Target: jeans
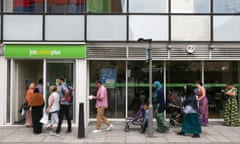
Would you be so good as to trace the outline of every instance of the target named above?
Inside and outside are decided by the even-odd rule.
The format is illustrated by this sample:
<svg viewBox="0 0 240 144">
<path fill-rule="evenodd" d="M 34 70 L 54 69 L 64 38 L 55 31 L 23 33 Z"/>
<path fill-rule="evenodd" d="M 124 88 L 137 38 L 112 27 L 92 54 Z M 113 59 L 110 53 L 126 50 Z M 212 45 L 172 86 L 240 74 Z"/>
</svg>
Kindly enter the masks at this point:
<svg viewBox="0 0 240 144">
<path fill-rule="evenodd" d="M 56 133 L 60 133 L 61 129 L 61 127 L 64 115 L 65 115 L 65 116 L 67 120 L 68 127 L 67 132 L 71 132 L 71 124 L 70 109 L 71 105 L 60 105 L 59 120 L 58 126 L 56 130 Z"/>
</svg>

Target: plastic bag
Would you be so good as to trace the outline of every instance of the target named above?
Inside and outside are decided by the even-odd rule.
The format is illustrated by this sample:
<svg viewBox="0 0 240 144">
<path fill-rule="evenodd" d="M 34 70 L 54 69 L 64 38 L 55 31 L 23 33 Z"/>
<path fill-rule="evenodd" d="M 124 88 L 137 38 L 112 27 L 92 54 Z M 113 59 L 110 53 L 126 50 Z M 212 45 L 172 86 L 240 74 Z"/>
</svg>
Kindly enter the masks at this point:
<svg viewBox="0 0 240 144">
<path fill-rule="evenodd" d="M 40 123 L 44 124 L 48 124 L 48 114 L 46 113 L 44 113 L 40 121 Z"/>
</svg>

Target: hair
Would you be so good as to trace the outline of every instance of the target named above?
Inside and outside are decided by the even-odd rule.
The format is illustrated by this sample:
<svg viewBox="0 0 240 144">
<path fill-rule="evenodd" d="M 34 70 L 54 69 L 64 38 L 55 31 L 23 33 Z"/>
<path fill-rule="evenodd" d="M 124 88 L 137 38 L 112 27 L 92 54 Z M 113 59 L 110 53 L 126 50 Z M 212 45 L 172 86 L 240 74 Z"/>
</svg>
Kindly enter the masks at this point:
<svg viewBox="0 0 240 144">
<path fill-rule="evenodd" d="M 232 85 L 234 84 L 230 81 L 226 82 L 226 85 Z"/>
<path fill-rule="evenodd" d="M 43 84 L 43 79 L 41 77 L 38 82 L 39 84 Z"/>
<path fill-rule="evenodd" d="M 62 77 L 63 78 L 60 78 L 58 79 L 64 82 L 65 82 L 65 79 Z"/>
<path fill-rule="evenodd" d="M 199 80 L 195 82 L 197 83 L 195 84 L 199 84 L 201 86 L 204 84 Z"/>
<path fill-rule="evenodd" d="M 102 84 L 102 81 L 98 80 L 95 82 L 98 84 Z"/>
<path fill-rule="evenodd" d="M 57 87 L 55 85 L 51 85 L 49 88 L 51 92 L 52 91 L 53 92 L 57 90 Z"/>
<path fill-rule="evenodd" d="M 33 89 L 35 85 L 35 83 L 31 82 L 29 85 L 29 89 Z"/>
<path fill-rule="evenodd" d="M 39 89 L 37 88 L 35 88 L 34 91 L 34 93 L 39 93 Z"/>
</svg>

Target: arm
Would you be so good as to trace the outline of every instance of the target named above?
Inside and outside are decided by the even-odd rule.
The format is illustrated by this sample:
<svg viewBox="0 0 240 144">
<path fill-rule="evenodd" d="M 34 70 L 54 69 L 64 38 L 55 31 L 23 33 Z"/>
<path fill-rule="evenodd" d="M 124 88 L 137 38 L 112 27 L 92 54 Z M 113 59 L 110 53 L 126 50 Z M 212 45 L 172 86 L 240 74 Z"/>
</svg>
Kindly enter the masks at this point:
<svg viewBox="0 0 240 144">
<path fill-rule="evenodd" d="M 206 91 L 205 88 L 203 88 L 201 89 L 202 93 L 202 97 L 201 95 L 199 98 L 196 99 L 199 101 L 203 99 L 206 95 Z"/>
<path fill-rule="evenodd" d="M 45 112 L 47 112 L 48 113 L 52 106 L 54 102 L 54 98 L 51 94 L 50 98 L 50 102 Z"/>
<path fill-rule="evenodd" d="M 223 93 L 229 96 L 234 97 L 237 95 L 237 92 L 231 89 L 232 90 L 230 90 L 226 92 Z"/>
</svg>

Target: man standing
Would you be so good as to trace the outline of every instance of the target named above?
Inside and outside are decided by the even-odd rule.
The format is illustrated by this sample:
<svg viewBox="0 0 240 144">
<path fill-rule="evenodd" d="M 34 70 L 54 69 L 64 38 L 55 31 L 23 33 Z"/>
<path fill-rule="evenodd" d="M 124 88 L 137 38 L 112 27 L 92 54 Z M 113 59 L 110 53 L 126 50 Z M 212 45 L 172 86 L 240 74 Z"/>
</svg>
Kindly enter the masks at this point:
<svg viewBox="0 0 240 144">
<path fill-rule="evenodd" d="M 69 91 L 64 78 L 60 78 L 59 80 L 59 84 L 61 88 L 60 97 L 60 104 L 59 121 L 58 126 L 56 130 L 57 135 L 59 132 L 60 134 L 61 128 L 61 126 L 63 119 L 64 114 L 67 120 L 68 128 L 66 132 L 66 133 L 70 133 L 72 131 L 71 126 L 70 108 L 71 104 L 67 101 L 67 96 L 69 95 Z"/>
<path fill-rule="evenodd" d="M 97 114 L 96 117 L 97 121 L 96 126 L 96 130 L 95 130 L 91 132 L 96 133 L 101 132 L 101 126 L 102 120 L 108 127 L 105 129 L 108 131 L 112 130 L 113 126 L 107 119 L 104 115 L 104 112 L 105 110 L 108 106 L 108 102 L 107 89 L 103 86 L 101 81 L 97 80 L 99 81 L 96 81 L 96 87 L 98 88 L 97 95 L 92 97 L 94 98 L 93 99 L 97 100 L 96 101 Z"/>
</svg>

